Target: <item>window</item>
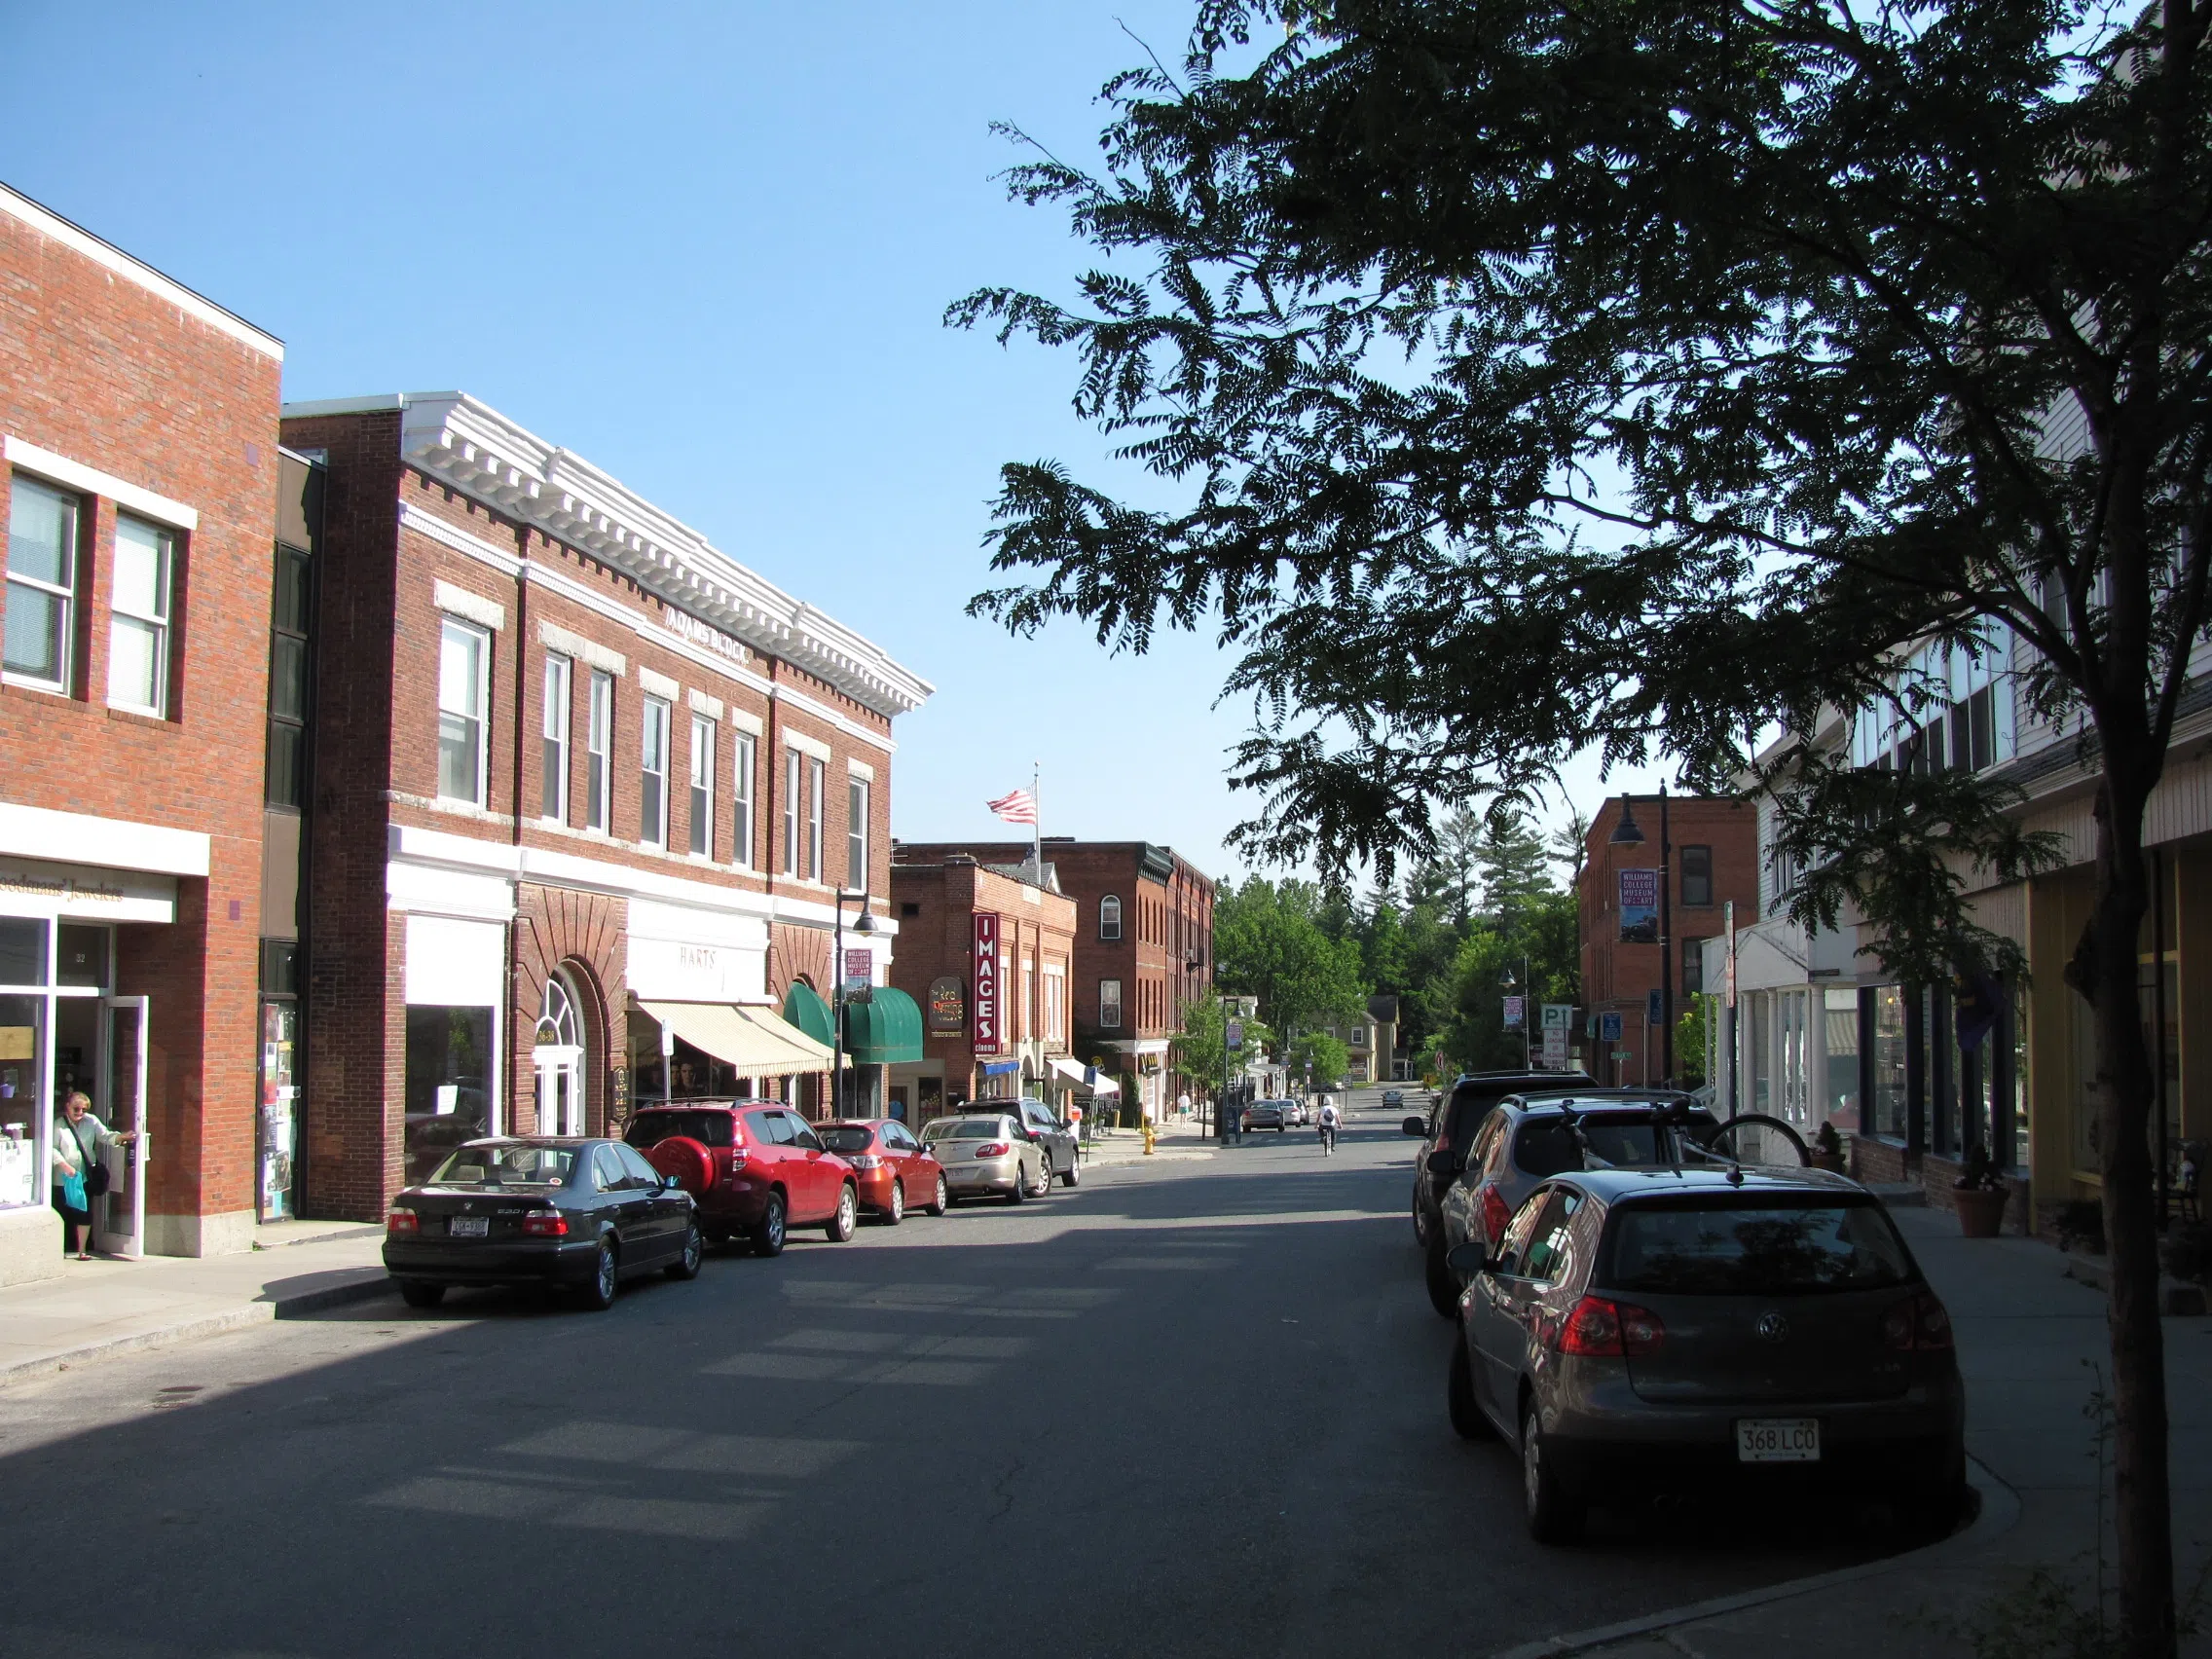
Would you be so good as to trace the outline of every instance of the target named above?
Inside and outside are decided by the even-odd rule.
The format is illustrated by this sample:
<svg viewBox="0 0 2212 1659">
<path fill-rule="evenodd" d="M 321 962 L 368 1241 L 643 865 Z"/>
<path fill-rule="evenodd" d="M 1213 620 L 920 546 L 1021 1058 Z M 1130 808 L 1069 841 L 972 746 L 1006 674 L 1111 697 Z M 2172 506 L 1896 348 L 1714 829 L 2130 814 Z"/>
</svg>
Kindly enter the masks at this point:
<svg viewBox="0 0 2212 1659">
<path fill-rule="evenodd" d="M 1703 989 L 1702 968 L 1704 940 L 1685 938 L 1681 941 L 1680 988 L 1685 995 L 1701 993 Z"/>
<path fill-rule="evenodd" d="M 800 796 L 803 757 L 797 751 L 787 749 L 783 811 L 784 838 L 782 867 L 784 875 L 795 877 L 800 874 L 799 855 L 800 839 Z"/>
<path fill-rule="evenodd" d="M 1680 848 L 1680 903 L 1690 907 L 1709 907 L 1714 903 L 1712 848 L 1705 845 L 1690 845 Z"/>
<path fill-rule="evenodd" d="M 717 722 L 704 717 L 694 716 L 691 731 L 689 850 L 695 856 L 712 858 L 713 853 L 713 808 L 714 765 L 718 737 Z"/>
<path fill-rule="evenodd" d="M 79 504 L 76 497 L 18 475 L 12 482 L 5 613 L 5 645 L 0 664 L 10 678 L 66 693 L 70 690 Z"/>
<path fill-rule="evenodd" d="M 547 820 L 567 822 L 572 666 L 568 657 L 549 653 L 545 660 L 543 682 L 541 816 Z"/>
<path fill-rule="evenodd" d="M 668 767 L 670 729 L 670 705 L 663 699 L 648 696 L 644 699 L 642 730 L 641 768 L 640 840 L 645 845 L 665 848 L 668 840 Z"/>
<path fill-rule="evenodd" d="M 604 832 L 610 829 L 611 736 L 613 727 L 613 676 L 606 671 L 594 670 L 590 680 L 587 720 L 587 829 Z"/>
<path fill-rule="evenodd" d="M 439 751 L 438 794 L 444 798 L 484 806 L 487 765 L 485 752 L 489 636 L 482 630 L 451 618 L 442 619 L 439 683 Z"/>
<path fill-rule="evenodd" d="M 1118 896 L 1108 895 L 1101 898 L 1099 903 L 1098 936 L 1101 940 L 1119 940 L 1122 937 L 1122 901 Z"/>
<path fill-rule="evenodd" d="M 869 886 L 868 852 L 868 828 L 870 786 L 866 780 L 851 776 L 848 786 L 847 886 L 855 890 L 866 890 Z"/>
<path fill-rule="evenodd" d="M 298 808 L 305 804 L 306 720 L 309 689 L 310 567 L 308 554 L 280 544 L 276 550 L 269 698 L 269 722 L 265 789 L 269 804 Z"/>
<path fill-rule="evenodd" d="M 1048 1042 L 1056 1043 L 1065 1041 L 1065 978 L 1061 971 L 1048 967 L 1044 980 L 1044 1037 Z"/>
<path fill-rule="evenodd" d="M 752 868 L 755 861 L 755 778 L 756 763 L 756 740 L 752 734 L 740 733 L 736 738 L 733 764 L 733 863 L 740 867 Z"/>
<path fill-rule="evenodd" d="M 824 879 L 823 843 L 825 802 L 826 767 L 820 759 L 808 756 L 806 760 L 808 791 L 807 833 L 807 877 L 818 882 Z"/>
<path fill-rule="evenodd" d="M 108 689 L 109 706 L 166 719 L 169 661 L 171 594 L 176 538 L 172 531 L 119 514 L 115 535 Z"/>
<path fill-rule="evenodd" d="M 1119 1028 L 1122 1024 L 1122 981 L 1117 978 L 1100 979 L 1099 990 L 1099 1025 L 1103 1028 Z"/>
</svg>

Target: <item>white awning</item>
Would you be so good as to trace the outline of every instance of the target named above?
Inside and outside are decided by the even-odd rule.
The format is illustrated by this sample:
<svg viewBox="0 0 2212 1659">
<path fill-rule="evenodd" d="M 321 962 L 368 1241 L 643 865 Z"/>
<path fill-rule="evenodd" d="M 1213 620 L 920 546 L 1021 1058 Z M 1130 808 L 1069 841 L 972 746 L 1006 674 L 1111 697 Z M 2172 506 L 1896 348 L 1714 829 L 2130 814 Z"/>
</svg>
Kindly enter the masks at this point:
<svg viewBox="0 0 2212 1659">
<path fill-rule="evenodd" d="M 833 1051 L 768 1010 L 727 1004 L 639 1002 L 639 1008 L 691 1047 L 734 1067 L 741 1075 L 775 1076 L 830 1070 Z"/>
<path fill-rule="evenodd" d="M 1100 1073 L 1095 1083 L 1087 1082 L 1087 1067 L 1065 1058 L 1055 1057 L 1050 1060 L 1051 1068 L 1077 1085 L 1099 1094 L 1114 1094 L 1119 1092 L 1119 1084 L 1106 1074 Z"/>
</svg>

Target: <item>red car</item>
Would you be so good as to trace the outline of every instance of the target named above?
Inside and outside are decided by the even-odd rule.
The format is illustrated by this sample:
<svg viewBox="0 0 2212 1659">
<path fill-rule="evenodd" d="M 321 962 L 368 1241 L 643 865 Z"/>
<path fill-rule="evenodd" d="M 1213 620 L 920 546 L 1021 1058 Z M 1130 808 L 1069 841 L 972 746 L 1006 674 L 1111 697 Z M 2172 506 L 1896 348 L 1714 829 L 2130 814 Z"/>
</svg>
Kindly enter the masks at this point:
<svg viewBox="0 0 2212 1659">
<path fill-rule="evenodd" d="M 822 1141 L 856 1170 L 860 1203 L 895 1226 L 902 1221 L 909 1205 L 924 1207 L 931 1215 L 944 1215 L 949 1204 L 944 1168 L 901 1122 L 887 1119 L 857 1119 L 831 1122 L 818 1126 Z"/>
<path fill-rule="evenodd" d="M 791 1108 L 776 1102 L 737 1100 L 643 1107 L 636 1112 L 622 1138 L 694 1198 L 701 1233 L 715 1244 L 745 1236 L 757 1256 L 774 1256 L 782 1252 L 790 1227 L 820 1225 L 832 1242 L 848 1241 L 857 1230 L 860 1187 L 854 1166 L 825 1146 L 815 1127 Z"/>
</svg>

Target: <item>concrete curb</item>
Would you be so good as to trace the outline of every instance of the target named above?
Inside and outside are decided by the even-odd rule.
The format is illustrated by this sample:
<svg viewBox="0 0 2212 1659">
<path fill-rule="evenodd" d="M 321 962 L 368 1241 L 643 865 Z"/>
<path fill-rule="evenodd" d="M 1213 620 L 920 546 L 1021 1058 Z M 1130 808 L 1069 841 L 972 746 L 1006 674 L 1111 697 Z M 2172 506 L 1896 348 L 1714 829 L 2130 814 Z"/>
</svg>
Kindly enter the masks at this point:
<svg viewBox="0 0 2212 1659">
<path fill-rule="evenodd" d="M 161 1327 L 101 1339 L 0 1366 L 0 1385 L 120 1355 L 219 1334 L 276 1320 L 306 1317 L 332 1309 L 393 1294 L 396 1284 L 379 1268 L 369 1276 L 275 1300 L 251 1302 L 186 1318 Z"/>
<path fill-rule="evenodd" d="M 1856 1566 L 1577 1632 L 1539 1639 L 1495 1652 L 1491 1659 L 1563 1659 L 1699 1621 L 1807 1595 L 1895 1571 L 1901 1565 L 1936 1565 L 1981 1548 L 2010 1530 L 2019 1521 L 2020 1503 L 2016 1493 L 1984 1466 L 1969 1458 L 1970 1481 L 1979 1499 L 1978 1513 L 1966 1529 L 1937 1543 Z"/>
</svg>

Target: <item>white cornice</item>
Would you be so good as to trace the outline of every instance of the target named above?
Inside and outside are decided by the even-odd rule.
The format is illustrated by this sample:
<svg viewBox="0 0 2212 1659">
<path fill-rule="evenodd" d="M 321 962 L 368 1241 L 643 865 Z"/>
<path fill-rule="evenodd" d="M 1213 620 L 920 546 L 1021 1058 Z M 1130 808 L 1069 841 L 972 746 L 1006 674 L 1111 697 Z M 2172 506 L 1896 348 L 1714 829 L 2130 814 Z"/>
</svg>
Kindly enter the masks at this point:
<svg viewBox="0 0 2212 1659">
<path fill-rule="evenodd" d="M 460 392 L 400 394 L 402 460 L 432 477 L 624 571 L 655 596 L 760 651 L 803 669 L 887 719 L 917 708 L 935 689 L 870 642 L 719 551 L 700 535 L 572 453 L 548 444 L 474 398 Z M 393 407 L 391 398 L 382 397 L 285 406 L 289 417 Z"/>
</svg>

